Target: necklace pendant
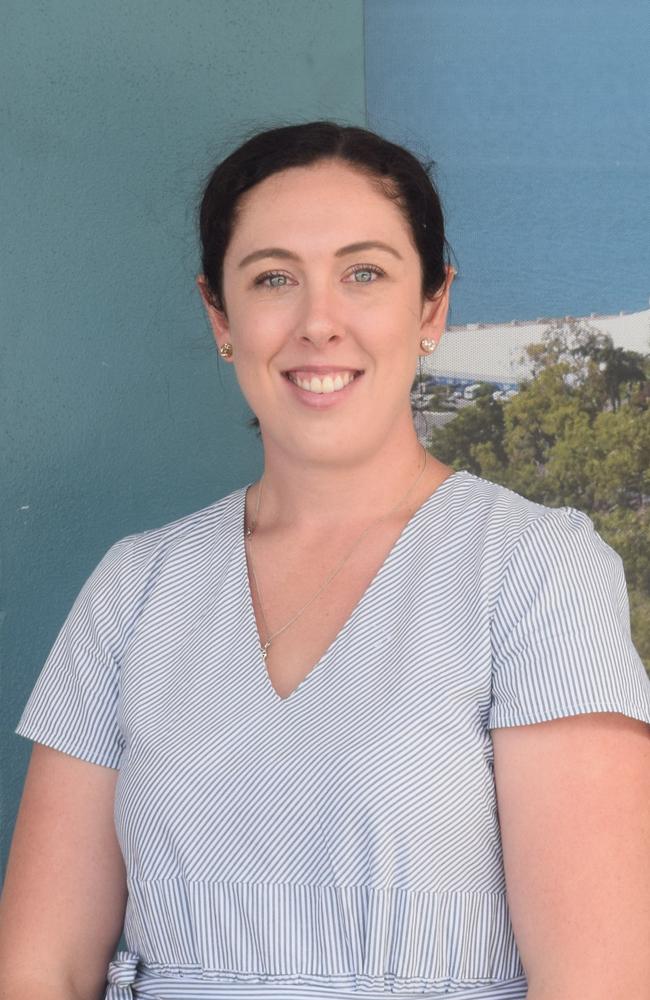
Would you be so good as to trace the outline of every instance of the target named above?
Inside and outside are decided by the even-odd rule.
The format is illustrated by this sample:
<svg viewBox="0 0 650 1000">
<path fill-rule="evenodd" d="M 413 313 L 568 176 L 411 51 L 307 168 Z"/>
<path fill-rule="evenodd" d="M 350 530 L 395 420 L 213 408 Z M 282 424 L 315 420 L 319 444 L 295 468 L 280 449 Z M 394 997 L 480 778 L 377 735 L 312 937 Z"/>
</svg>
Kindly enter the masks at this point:
<svg viewBox="0 0 650 1000">
<path fill-rule="evenodd" d="M 267 654 L 267 650 L 270 644 L 270 641 L 267 641 L 261 648 L 261 653 L 264 661 L 266 661 Z"/>
</svg>

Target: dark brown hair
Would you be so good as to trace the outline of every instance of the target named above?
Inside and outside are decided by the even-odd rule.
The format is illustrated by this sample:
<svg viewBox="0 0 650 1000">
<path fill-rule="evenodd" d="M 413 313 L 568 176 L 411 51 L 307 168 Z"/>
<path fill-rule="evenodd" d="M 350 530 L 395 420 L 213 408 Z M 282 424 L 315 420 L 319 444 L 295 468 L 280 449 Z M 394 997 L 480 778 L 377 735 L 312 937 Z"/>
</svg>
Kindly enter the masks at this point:
<svg viewBox="0 0 650 1000">
<path fill-rule="evenodd" d="M 410 151 L 372 131 L 360 127 L 342 125 L 330 120 L 274 127 L 255 134 L 232 152 L 213 170 L 205 184 L 199 208 L 199 225 L 202 250 L 201 261 L 209 298 L 214 306 L 227 315 L 223 284 L 223 266 L 225 254 L 238 217 L 238 204 L 241 196 L 270 175 L 291 167 L 312 165 L 320 161 L 336 159 L 364 174 L 380 193 L 394 202 L 409 226 L 422 266 L 421 299 L 434 295 L 443 286 L 450 255 L 450 248 L 445 236 L 442 208 L 436 187 L 430 176 L 434 161 L 423 163 Z M 259 421 L 255 416 L 249 425 L 259 429 Z"/>
</svg>

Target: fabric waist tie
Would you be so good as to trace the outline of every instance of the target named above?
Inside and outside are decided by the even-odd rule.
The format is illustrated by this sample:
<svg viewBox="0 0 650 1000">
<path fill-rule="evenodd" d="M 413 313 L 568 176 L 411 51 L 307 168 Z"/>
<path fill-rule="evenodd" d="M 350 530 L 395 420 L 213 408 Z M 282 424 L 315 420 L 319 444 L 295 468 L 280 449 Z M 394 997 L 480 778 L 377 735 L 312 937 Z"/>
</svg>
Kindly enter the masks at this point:
<svg viewBox="0 0 650 1000">
<path fill-rule="evenodd" d="M 105 1000 L 131 1000 L 134 996 L 132 985 L 136 977 L 138 964 L 140 960 L 138 953 L 126 951 L 118 951 L 114 960 L 110 962 L 107 974 L 107 989 L 105 995 Z"/>
<path fill-rule="evenodd" d="M 385 1000 L 387 994 L 396 997 L 415 997 L 419 1000 L 437 1000 L 442 997 L 453 996 L 453 1000 L 526 1000 L 527 982 L 525 977 L 458 989 L 449 983 L 441 983 L 438 988 L 425 990 L 417 986 L 397 991 L 393 990 L 366 988 L 358 990 L 341 990 L 333 986 L 291 981 L 277 977 L 261 982 L 258 976 L 247 980 L 244 975 L 233 974 L 229 981 L 206 978 L 190 969 L 187 974 L 172 969 L 165 975 L 158 970 L 145 964 L 135 951 L 118 951 L 114 960 L 110 962 L 107 975 L 107 989 L 103 1000 L 182 1000 L 186 997 L 190 1000 L 269 1000 L 274 997 L 280 1000 Z"/>
</svg>

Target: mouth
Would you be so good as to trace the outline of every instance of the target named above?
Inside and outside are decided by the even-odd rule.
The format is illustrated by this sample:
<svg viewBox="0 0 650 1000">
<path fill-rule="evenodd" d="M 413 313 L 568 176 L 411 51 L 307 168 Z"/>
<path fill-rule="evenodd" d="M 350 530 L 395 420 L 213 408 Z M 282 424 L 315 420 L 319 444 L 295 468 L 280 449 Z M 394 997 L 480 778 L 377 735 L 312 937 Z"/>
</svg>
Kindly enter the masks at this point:
<svg viewBox="0 0 650 1000">
<path fill-rule="evenodd" d="M 329 379 L 325 380 L 324 385 L 317 373 L 310 373 L 320 380 L 313 389 L 301 387 L 290 376 L 291 372 L 281 372 L 288 385 L 293 396 L 306 405 L 316 409 L 328 408 L 343 402 L 355 391 L 358 384 L 363 378 L 364 370 L 350 370 L 353 376 L 345 385 L 336 384 L 332 377 L 336 378 L 337 373 L 329 373 Z"/>
<path fill-rule="evenodd" d="M 334 384 L 338 378 L 347 384 L 350 374 L 354 380 L 362 375 L 364 370 L 345 369 L 316 371 L 304 370 L 304 373 L 299 369 L 281 372 L 284 377 L 297 384 L 297 375 L 300 375 L 300 381 L 305 382 L 309 382 L 315 378 L 323 385 L 325 379 L 329 378 Z M 312 391 L 320 392 L 320 390 L 317 385 Z"/>
</svg>

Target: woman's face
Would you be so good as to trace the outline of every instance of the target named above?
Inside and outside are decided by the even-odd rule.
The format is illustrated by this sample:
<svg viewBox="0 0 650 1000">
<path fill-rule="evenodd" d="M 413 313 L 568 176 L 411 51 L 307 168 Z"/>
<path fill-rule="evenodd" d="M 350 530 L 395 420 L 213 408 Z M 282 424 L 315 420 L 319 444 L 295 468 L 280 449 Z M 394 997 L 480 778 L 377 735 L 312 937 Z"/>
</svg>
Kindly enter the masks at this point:
<svg viewBox="0 0 650 1000">
<path fill-rule="evenodd" d="M 435 299 L 420 303 L 421 264 L 408 227 L 394 204 L 375 190 L 364 176 L 337 161 L 289 169 L 267 178 L 241 197 L 239 215 L 224 261 L 223 287 L 228 319 L 206 303 L 218 346 L 230 341 L 239 386 L 259 422 L 264 441 L 271 437 L 285 447 L 307 449 L 310 457 L 354 459 L 356 455 L 412 421 L 409 392 L 413 381 L 422 337 L 439 340 L 446 320 L 449 280 Z M 364 373 L 340 392 L 315 394 L 295 386 L 285 374 L 290 368 L 300 370 L 310 366 Z M 364 242 L 382 242 L 385 246 L 351 247 Z"/>
</svg>

